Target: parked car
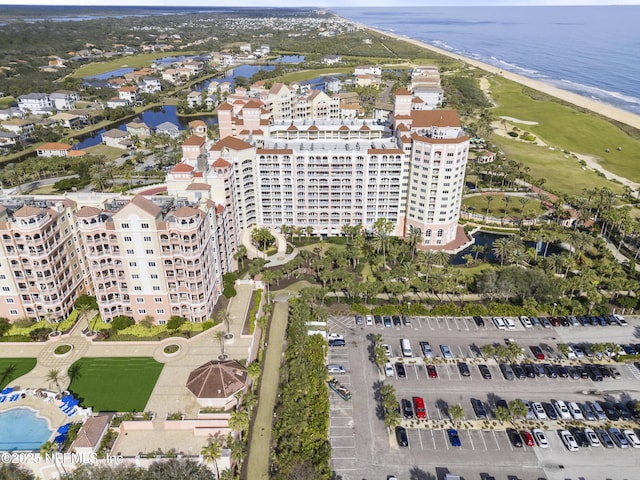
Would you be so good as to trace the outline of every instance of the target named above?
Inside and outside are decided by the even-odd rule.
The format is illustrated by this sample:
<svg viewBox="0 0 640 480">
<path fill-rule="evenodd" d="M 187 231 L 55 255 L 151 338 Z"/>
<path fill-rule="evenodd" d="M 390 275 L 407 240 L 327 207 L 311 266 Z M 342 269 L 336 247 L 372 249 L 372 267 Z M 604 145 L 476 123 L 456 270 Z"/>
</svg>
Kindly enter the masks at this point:
<svg viewBox="0 0 640 480">
<path fill-rule="evenodd" d="M 484 327 L 485 325 L 485 323 L 482 317 L 478 316 L 473 316 L 473 319 L 476 325 Z"/>
<path fill-rule="evenodd" d="M 400 447 L 408 447 L 409 445 L 408 437 L 407 432 L 405 428 L 401 426 L 397 426 L 395 430 L 397 442 Z"/>
<path fill-rule="evenodd" d="M 447 345 L 440 345 L 440 349 L 444 358 L 447 359 L 452 359 L 453 357 L 453 355 L 449 346 Z"/>
<path fill-rule="evenodd" d="M 582 411 L 579 406 L 576 402 L 569 402 L 568 401 L 567 406 L 572 417 L 576 420 L 584 420 L 584 415 L 583 417 Z"/>
<path fill-rule="evenodd" d="M 516 378 L 521 379 L 526 378 L 526 372 L 524 368 L 521 365 L 517 364 L 512 364 L 512 369 Z"/>
<path fill-rule="evenodd" d="M 451 445 L 455 447 L 461 447 L 461 443 L 459 435 L 457 430 L 455 429 L 448 429 L 447 432 Z"/>
<path fill-rule="evenodd" d="M 375 325 L 382 325 L 383 323 L 382 316 L 378 315 L 374 315 L 374 321 Z"/>
<path fill-rule="evenodd" d="M 475 414 L 478 419 L 486 419 L 487 417 L 487 413 L 482 401 L 478 399 L 472 398 L 470 399 Z"/>
<path fill-rule="evenodd" d="M 601 442 L 596 433 L 593 429 L 589 428 L 585 428 L 584 430 L 584 434 L 586 437 L 591 447 L 597 447 L 601 446 Z"/>
<path fill-rule="evenodd" d="M 570 431 L 573 436 L 578 444 L 579 447 L 581 447 L 585 448 L 590 446 L 589 440 L 582 429 L 577 427 L 573 427 Z"/>
<path fill-rule="evenodd" d="M 515 376 L 512 368 L 511 365 L 507 364 L 500 364 L 500 368 L 505 379 L 509 381 L 514 380 Z"/>
<path fill-rule="evenodd" d="M 431 378 L 437 378 L 438 376 L 437 369 L 435 365 L 427 365 L 426 367 L 428 375 Z"/>
<path fill-rule="evenodd" d="M 535 345 L 531 346 L 530 345 L 530 350 L 531 350 L 535 358 L 539 360 L 544 360 L 545 356 L 542 350 L 539 346 Z"/>
<path fill-rule="evenodd" d="M 411 401 L 410 401 L 406 399 L 402 399 L 401 402 L 402 411 L 404 418 L 411 419 L 414 417 L 414 412 L 413 407 Z"/>
<path fill-rule="evenodd" d="M 528 378 L 535 378 L 536 374 L 536 373 L 535 369 L 533 365 L 528 363 L 526 363 L 522 365 Z"/>
<path fill-rule="evenodd" d="M 431 347 L 429 342 L 426 342 L 422 341 L 424 342 L 419 342 L 423 356 L 427 358 L 432 358 L 433 356 L 433 352 L 432 347 Z"/>
<path fill-rule="evenodd" d="M 631 414 L 632 414 L 633 418 L 637 420 L 640 419 L 640 402 L 637 401 L 639 400 L 629 400 L 626 404 L 627 407 Z"/>
<path fill-rule="evenodd" d="M 602 445 L 606 448 L 614 448 L 614 443 L 611 437 L 607 431 L 601 428 L 595 430 L 596 433 Z"/>
<path fill-rule="evenodd" d="M 579 405 L 581 409 L 585 420 L 591 421 L 595 421 L 597 418 L 591 406 L 588 402 L 583 402 L 585 403 L 580 403 Z"/>
<path fill-rule="evenodd" d="M 559 433 L 560 437 L 564 444 L 566 448 L 570 451 L 578 451 L 579 447 L 573 435 L 569 431 L 565 430 L 561 430 Z"/>
<path fill-rule="evenodd" d="M 344 340 L 344 336 L 342 334 L 334 333 L 328 333 L 327 338 L 329 341 L 334 340 Z"/>
<path fill-rule="evenodd" d="M 597 420 L 606 420 L 607 418 L 606 413 L 602 407 L 598 402 L 588 402 L 593 411 L 597 418 Z"/>
<path fill-rule="evenodd" d="M 341 365 L 337 364 L 328 364 L 327 367 L 328 373 L 333 374 L 344 374 L 346 373 L 346 369 Z"/>
<path fill-rule="evenodd" d="M 612 421 L 616 421 L 620 419 L 620 415 L 615 407 L 610 402 L 604 401 L 602 401 L 597 403 L 601 406 L 605 413 L 607 418 Z"/>
<path fill-rule="evenodd" d="M 395 364 L 395 366 L 398 378 L 406 378 L 406 372 L 405 368 L 403 364 L 398 362 L 398 363 Z"/>
<path fill-rule="evenodd" d="M 631 413 L 623 403 L 619 402 L 614 404 L 614 409 L 615 407 L 619 414 L 621 419 L 626 421 L 630 421 L 634 418 L 633 417 Z"/>
<path fill-rule="evenodd" d="M 391 347 L 387 344 L 384 344 L 382 345 L 385 351 L 385 356 L 389 358 L 390 358 L 393 356 Z"/>
<path fill-rule="evenodd" d="M 504 317 L 503 319 L 507 329 L 511 330 L 516 328 L 516 325 L 513 319 L 509 317 Z"/>
<path fill-rule="evenodd" d="M 346 346 L 346 344 L 345 340 L 341 339 L 333 339 L 328 342 L 329 347 L 342 347 Z"/>
<path fill-rule="evenodd" d="M 533 429 L 532 432 L 533 437 L 536 442 L 537 445 L 541 448 L 548 448 L 549 444 L 548 440 L 544 431 L 540 429 Z"/>
<path fill-rule="evenodd" d="M 385 328 L 390 328 L 392 327 L 392 323 L 391 318 L 390 316 L 384 316 L 383 319 L 383 323 Z"/>
<path fill-rule="evenodd" d="M 419 419 L 426 419 L 427 417 L 427 413 L 425 403 L 423 398 L 421 397 L 413 397 L 413 401 L 415 410 L 416 418 Z"/>
<path fill-rule="evenodd" d="M 546 328 L 551 328 L 552 326 L 551 322 L 545 317 L 540 317 L 540 321 L 543 327 Z"/>
<path fill-rule="evenodd" d="M 409 316 L 407 315 L 403 315 L 402 318 L 403 324 L 406 326 L 410 326 L 411 324 L 411 320 Z"/>
<path fill-rule="evenodd" d="M 618 448 L 625 449 L 629 448 L 629 443 L 627 439 L 623 433 L 619 429 L 615 428 L 611 428 L 608 430 L 612 439 Z"/>
<path fill-rule="evenodd" d="M 621 432 L 625 435 L 625 436 L 629 444 L 632 448 L 640 448 L 640 440 L 637 435 L 634 431 L 633 429 L 626 429 Z"/>
<path fill-rule="evenodd" d="M 493 317 L 493 322 L 496 327 L 497 328 L 503 330 L 507 328 L 506 324 L 502 317 Z"/>
<path fill-rule="evenodd" d="M 560 400 L 552 401 L 552 403 L 558 413 L 559 417 L 563 420 L 571 420 L 572 418 L 571 414 L 567 406 L 564 402 Z"/>
<path fill-rule="evenodd" d="M 524 328 L 531 328 L 534 326 L 528 316 L 520 316 L 519 318 Z"/>
<path fill-rule="evenodd" d="M 553 366 L 553 365 L 547 363 L 543 365 L 546 375 L 550 378 L 557 378 L 558 376 L 557 372 Z"/>
<path fill-rule="evenodd" d="M 531 405 L 532 410 L 533 409 L 534 413 L 539 420 L 548 420 L 549 418 L 545 411 L 544 407 L 543 407 L 542 403 L 538 402 L 532 402 Z"/>
<path fill-rule="evenodd" d="M 371 315 L 366 315 L 365 318 L 365 322 L 367 326 L 372 326 L 374 322 L 374 317 Z"/>
<path fill-rule="evenodd" d="M 355 318 L 356 325 L 363 325 L 364 323 L 364 317 L 361 315 L 356 315 Z"/>
<path fill-rule="evenodd" d="M 492 375 L 490 370 L 488 366 L 484 364 L 480 364 L 479 363 L 478 368 L 483 379 L 492 379 Z"/>
<path fill-rule="evenodd" d="M 513 447 L 521 448 L 523 445 L 522 437 L 518 431 L 512 428 L 507 428 L 506 431 L 508 437 Z"/>
<path fill-rule="evenodd" d="M 521 430 L 520 432 L 521 438 L 522 438 L 525 445 L 530 446 L 534 446 L 535 444 L 534 439 L 532 435 L 529 431 L 525 430 Z"/>
<path fill-rule="evenodd" d="M 468 366 L 465 362 L 458 362 L 457 366 L 460 374 L 465 377 L 469 377 L 471 375 L 470 370 Z"/>
<path fill-rule="evenodd" d="M 395 375 L 393 364 L 389 362 L 387 362 L 384 367 L 385 373 L 387 377 L 394 377 Z"/>
<path fill-rule="evenodd" d="M 558 418 L 558 414 L 555 408 L 551 403 L 545 402 L 541 402 L 546 414 L 550 420 L 557 420 Z"/>
<path fill-rule="evenodd" d="M 401 317 L 397 315 L 393 315 L 392 317 L 393 325 L 396 326 L 402 326 Z"/>
</svg>

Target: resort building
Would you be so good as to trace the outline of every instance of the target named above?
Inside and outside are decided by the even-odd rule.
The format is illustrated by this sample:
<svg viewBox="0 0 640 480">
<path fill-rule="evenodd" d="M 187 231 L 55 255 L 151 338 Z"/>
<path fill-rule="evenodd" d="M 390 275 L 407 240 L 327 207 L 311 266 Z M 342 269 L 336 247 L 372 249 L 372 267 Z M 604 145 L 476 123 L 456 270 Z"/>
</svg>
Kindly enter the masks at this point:
<svg viewBox="0 0 640 480">
<path fill-rule="evenodd" d="M 73 310 L 75 299 L 91 287 L 85 279 L 84 259 L 75 229 L 74 211 L 76 204 L 69 200 L 60 199 L 55 201 L 26 199 L 13 197 L 0 202 L 0 316 L 13 321 L 22 318 L 45 319 L 55 322 L 65 319 Z"/>
</svg>

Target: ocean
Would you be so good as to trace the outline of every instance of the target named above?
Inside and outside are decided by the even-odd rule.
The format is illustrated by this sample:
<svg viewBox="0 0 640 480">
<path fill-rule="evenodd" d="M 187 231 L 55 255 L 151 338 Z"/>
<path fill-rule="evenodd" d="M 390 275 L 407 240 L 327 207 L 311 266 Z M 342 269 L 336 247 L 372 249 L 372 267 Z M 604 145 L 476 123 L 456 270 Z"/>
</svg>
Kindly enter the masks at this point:
<svg viewBox="0 0 640 480">
<path fill-rule="evenodd" d="M 640 6 L 589 6 L 553 7 L 541 6 L 537 7 L 462 7 L 332 8 L 332 12 L 349 20 L 421 41 L 455 53 L 487 63 L 617 107 L 640 115 L 640 29 L 636 21 L 640 18 Z"/>
</svg>

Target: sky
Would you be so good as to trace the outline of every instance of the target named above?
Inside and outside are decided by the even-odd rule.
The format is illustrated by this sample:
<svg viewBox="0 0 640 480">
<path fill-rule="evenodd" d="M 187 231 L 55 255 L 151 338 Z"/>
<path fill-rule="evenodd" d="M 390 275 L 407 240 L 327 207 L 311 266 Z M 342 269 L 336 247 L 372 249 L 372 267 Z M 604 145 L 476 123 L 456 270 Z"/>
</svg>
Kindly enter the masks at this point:
<svg viewBox="0 0 640 480">
<path fill-rule="evenodd" d="M 381 7 L 404 6 L 419 6 L 423 7 L 434 6 L 500 6 L 504 5 L 517 6 L 539 5 L 544 6 L 567 5 L 640 5 L 640 0 L 399 0 L 395 1 L 385 0 L 244 0 L 240 6 L 289 7 Z M 193 6 L 204 7 L 239 6 L 238 1 L 228 0 L 0 0 L 0 5 L 53 5 L 76 6 L 113 6 L 117 5 L 138 6 Z"/>
</svg>

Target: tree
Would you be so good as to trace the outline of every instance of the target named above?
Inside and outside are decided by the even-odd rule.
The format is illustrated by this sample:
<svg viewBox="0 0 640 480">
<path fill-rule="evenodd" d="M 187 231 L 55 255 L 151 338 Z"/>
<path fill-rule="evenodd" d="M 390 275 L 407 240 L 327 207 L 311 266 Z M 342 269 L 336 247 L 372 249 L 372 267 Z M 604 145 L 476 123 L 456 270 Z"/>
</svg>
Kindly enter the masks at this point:
<svg viewBox="0 0 640 480">
<path fill-rule="evenodd" d="M 490 344 L 486 344 L 481 347 L 481 351 L 483 356 L 487 359 L 496 355 L 496 348 L 494 345 Z"/>
<path fill-rule="evenodd" d="M 465 414 L 464 409 L 461 404 L 454 404 L 456 405 L 451 405 L 448 410 L 449 414 L 450 417 L 455 427 L 457 425 L 459 421 L 464 419 L 465 418 Z"/>
<path fill-rule="evenodd" d="M 560 353 L 566 357 L 568 357 L 568 356 L 570 352 L 570 349 L 567 343 L 561 343 L 557 345 L 557 348 Z"/>
<path fill-rule="evenodd" d="M 526 418 L 528 411 L 528 409 L 525 403 L 520 399 L 516 399 L 508 402 L 509 410 L 513 418 Z"/>
<path fill-rule="evenodd" d="M 377 366 L 380 372 L 384 371 L 383 370 L 384 366 L 387 362 L 386 352 L 382 342 L 383 342 L 383 338 L 381 334 L 374 334 L 372 339 L 374 346 L 374 359 Z"/>
<path fill-rule="evenodd" d="M 511 414 L 508 408 L 503 406 L 497 406 L 495 409 L 494 413 L 497 420 L 502 424 L 507 421 L 511 418 Z"/>
<path fill-rule="evenodd" d="M 113 330 L 117 332 L 135 324 L 135 320 L 132 317 L 124 315 L 120 315 L 115 317 L 114 317 L 111 325 Z"/>
<path fill-rule="evenodd" d="M 240 265 L 241 270 L 242 269 L 244 265 L 244 260 L 246 259 L 247 255 L 247 251 L 246 246 L 241 244 L 237 248 L 237 250 L 233 257 Z"/>
<path fill-rule="evenodd" d="M 167 323 L 167 329 L 170 330 L 176 330 L 181 326 L 187 321 L 184 317 L 177 315 L 172 315 Z"/>
<path fill-rule="evenodd" d="M 216 340 L 218 340 L 221 350 L 221 354 L 223 357 L 226 356 L 225 351 L 224 337 L 225 335 L 223 331 L 219 330 L 217 331 L 216 331 L 214 335 Z"/>
<path fill-rule="evenodd" d="M 222 453 L 222 443 L 218 437 L 210 436 L 208 444 L 202 447 L 201 452 L 202 457 L 204 462 L 212 462 L 214 465 L 216 473 L 216 478 L 219 478 L 220 475 L 217 460 L 221 457 Z"/>
<path fill-rule="evenodd" d="M 87 320 L 87 328 L 91 333 L 90 319 L 88 315 L 87 315 L 90 310 L 91 312 L 91 307 L 87 304 L 81 304 L 76 306 L 76 310 L 78 314 L 79 321 L 81 321 L 83 317 Z"/>
<path fill-rule="evenodd" d="M 62 390 L 59 383 L 62 377 L 59 369 L 52 369 L 50 370 L 49 370 L 46 376 L 46 380 L 50 382 L 55 384 L 58 390 L 59 394 Z"/>
</svg>

